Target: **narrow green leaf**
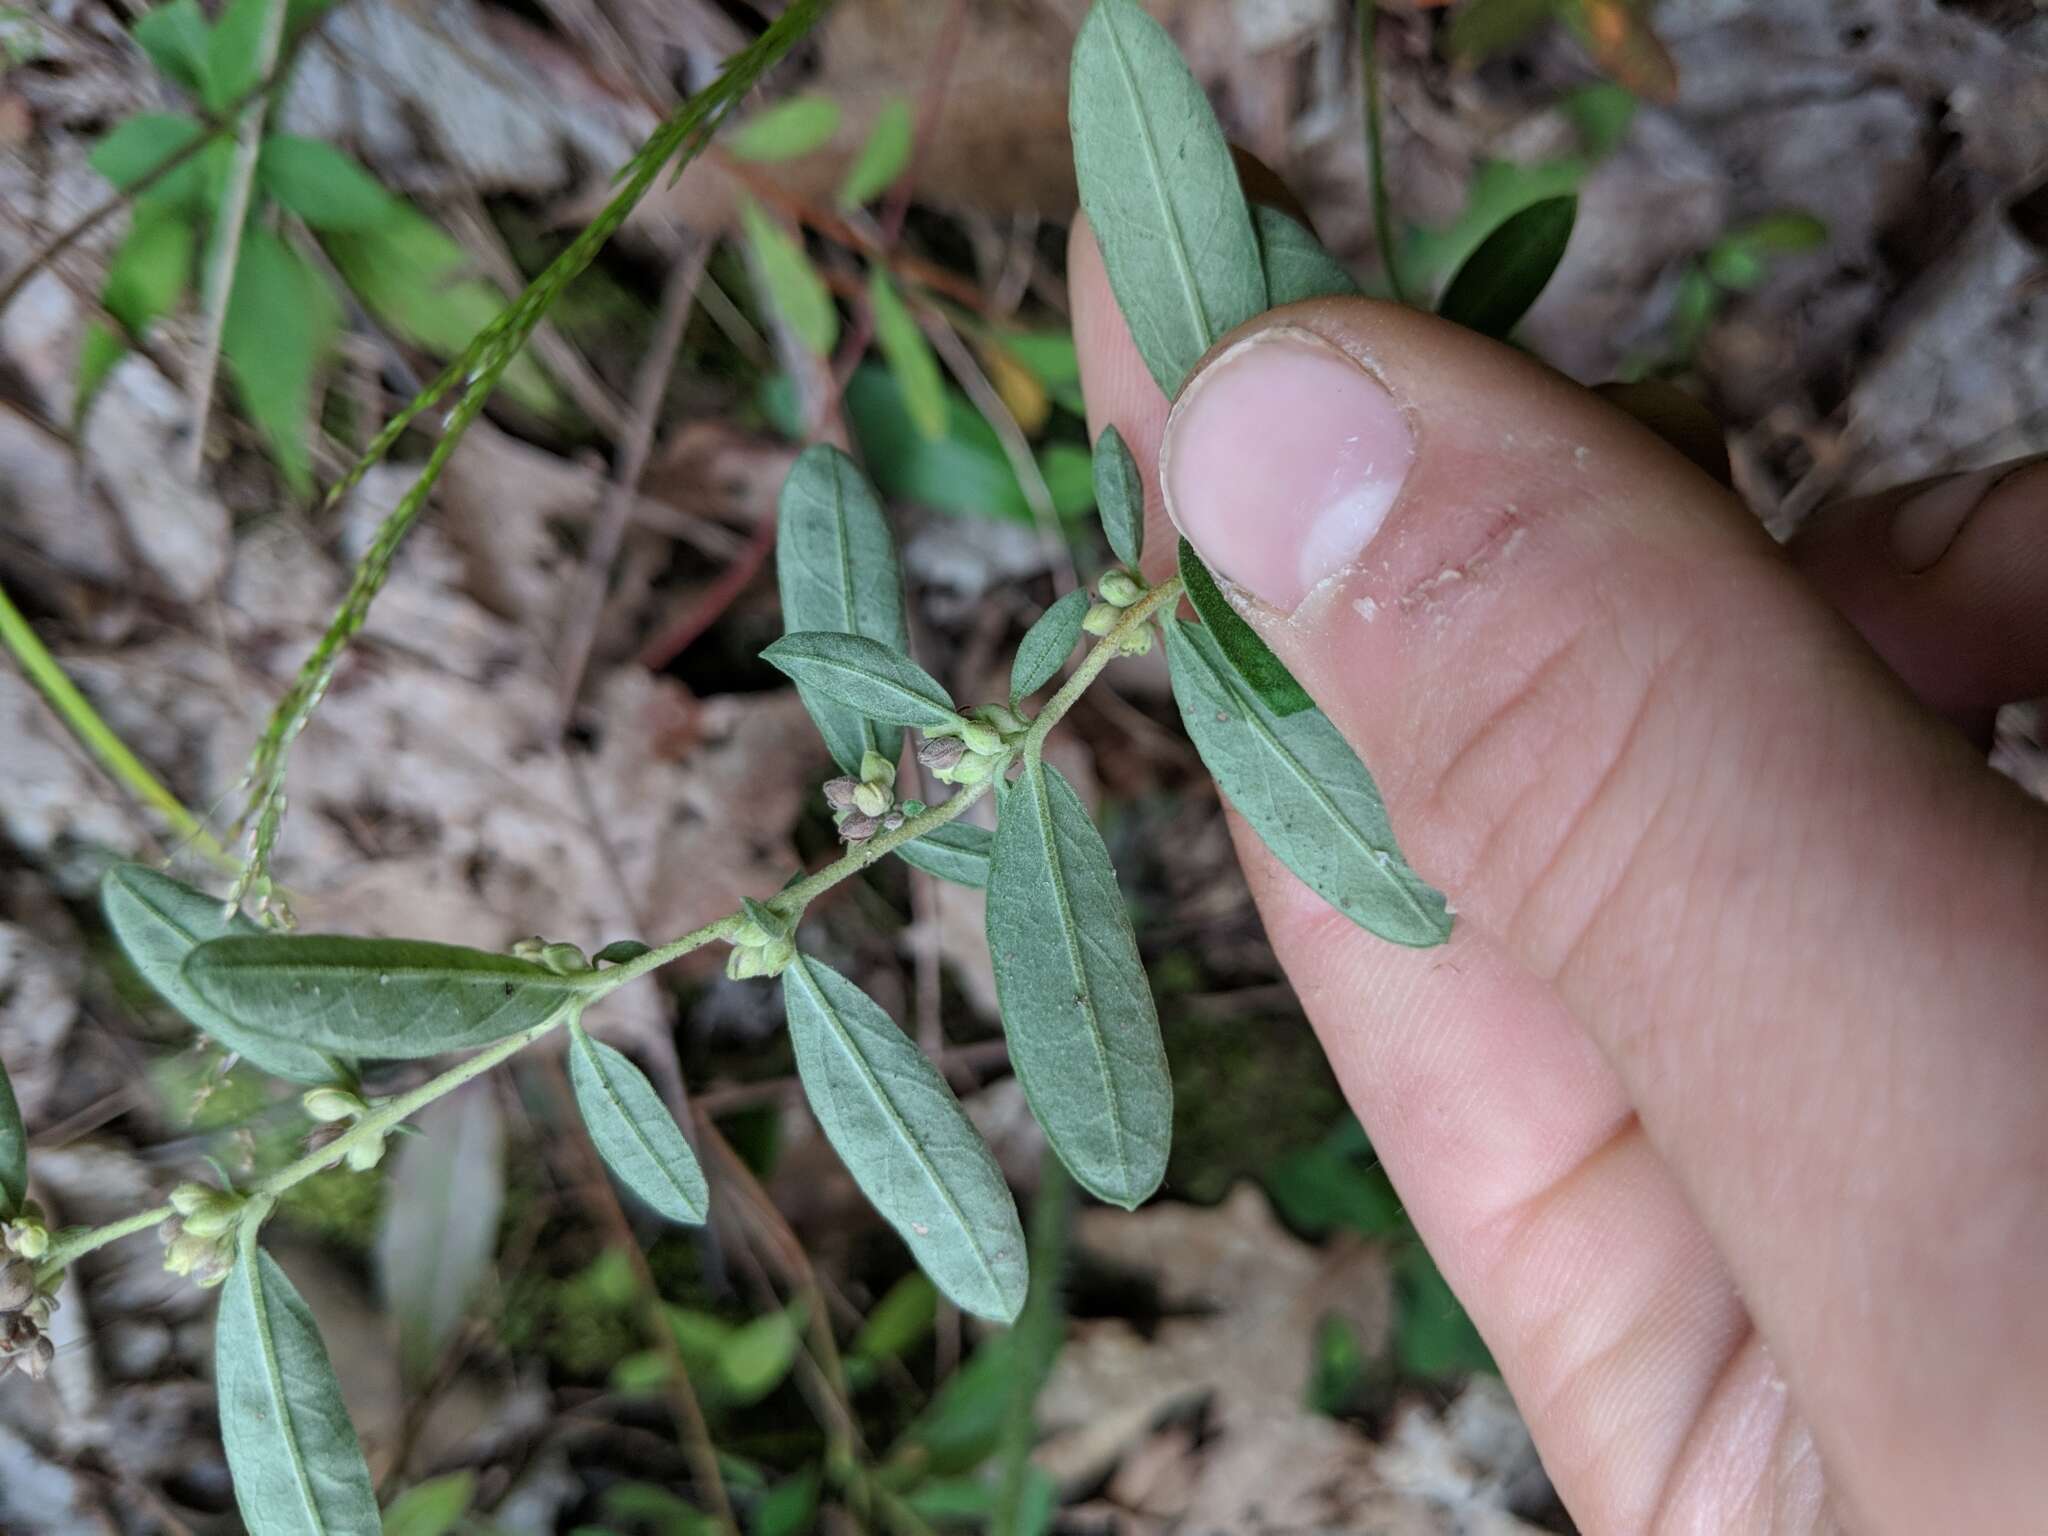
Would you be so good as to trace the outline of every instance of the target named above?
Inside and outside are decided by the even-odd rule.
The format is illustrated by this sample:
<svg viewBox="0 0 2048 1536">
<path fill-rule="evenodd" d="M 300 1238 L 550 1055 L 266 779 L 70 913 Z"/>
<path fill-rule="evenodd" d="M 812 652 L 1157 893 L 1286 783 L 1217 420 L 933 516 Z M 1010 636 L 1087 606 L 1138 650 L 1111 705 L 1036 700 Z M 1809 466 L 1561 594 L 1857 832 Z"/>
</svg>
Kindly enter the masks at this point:
<svg viewBox="0 0 2048 1536">
<path fill-rule="evenodd" d="M 766 1397 L 786 1378 L 793 1366 L 801 1343 L 801 1307 L 796 1306 L 759 1316 L 730 1331 L 718 1349 L 715 1359 L 718 1382 L 728 1401 L 738 1406 L 748 1406 Z"/>
<path fill-rule="evenodd" d="M 794 159 L 818 149 L 830 141 L 837 130 L 841 116 L 838 102 L 827 95 L 807 94 L 786 99 L 745 118 L 722 140 L 724 151 L 742 160 L 771 163 Z"/>
<path fill-rule="evenodd" d="M 129 33 L 155 66 L 187 92 L 198 95 L 203 91 L 210 27 L 196 0 L 173 0 L 155 7 L 136 20 Z"/>
<path fill-rule="evenodd" d="M 1270 298 L 1274 307 L 1319 297 L 1354 296 L 1361 292 L 1354 278 L 1304 225 L 1280 211 L 1261 204 L 1252 209 Z"/>
<path fill-rule="evenodd" d="M 183 978 L 203 1004 L 234 1021 L 241 1031 L 314 1049 L 362 1057 L 409 1059 L 480 1047 L 540 1024 L 588 998 L 591 983 L 506 955 L 423 941 L 330 936 L 223 937 L 197 946 L 183 964 Z"/>
<path fill-rule="evenodd" d="M 21 1207 L 27 1196 L 27 1136 L 16 1098 L 4 1066 L 0 1063 L 0 1219 L 11 1218 Z"/>
<path fill-rule="evenodd" d="M 902 393 L 905 405 L 920 435 L 929 441 L 944 436 L 947 426 L 946 386 L 937 361 L 926 337 L 882 266 L 871 267 L 869 291 L 877 344 Z"/>
<path fill-rule="evenodd" d="M 487 1084 L 473 1083 L 428 1105 L 412 1123 L 418 1134 L 404 1137 L 390 1163 L 386 1195 L 373 1249 L 378 1288 L 387 1311 L 397 1319 L 400 1364 L 409 1385 L 424 1386 L 486 1281 L 494 1258 L 505 1199 L 504 1125 L 496 1099 Z"/>
<path fill-rule="evenodd" d="M 99 140 L 87 157 L 89 164 L 119 190 L 126 191 L 206 132 L 198 120 L 183 114 L 143 113 L 124 119 Z M 190 161 L 151 189 L 159 197 L 166 191 L 166 182 L 181 179 L 194 163 Z"/>
<path fill-rule="evenodd" d="M 900 1358 L 932 1331 L 935 1322 L 937 1293 L 929 1277 L 913 1270 L 897 1282 L 870 1310 L 848 1350 L 849 1356 L 873 1361 Z"/>
<path fill-rule="evenodd" d="M 993 834 L 986 829 L 956 821 L 945 824 L 893 850 L 903 861 L 930 874 L 969 887 L 985 887 L 993 843 Z"/>
<path fill-rule="evenodd" d="M 262 71 L 263 40 L 273 9 L 284 4 L 284 0 L 228 0 L 212 27 L 208 42 L 203 98 L 213 112 L 223 112 L 259 83 Z"/>
<path fill-rule="evenodd" d="M 1229 151 L 1206 98 L 1167 33 L 1131 0 L 1097 0 L 1077 36 L 1072 58 L 1069 111 L 1080 199 L 1100 247 L 1112 288 L 1148 368 L 1169 398 L 1175 396 L 1189 371 L 1220 335 L 1268 307 L 1266 287 L 1252 222 Z"/>
<path fill-rule="evenodd" d="M 927 728 L 952 724 L 959 718 L 945 689 L 907 656 L 865 636 L 826 632 L 798 632 L 786 635 L 762 651 L 762 657 L 804 687 L 818 691 L 878 722 Z"/>
<path fill-rule="evenodd" d="M 751 200 L 742 203 L 741 218 L 753 264 L 768 300 L 800 342 L 817 357 L 829 356 L 839 336 L 839 319 L 829 291 L 805 251 L 800 239 Z"/>
<path fill-rule="evenodd" d="M 241 1515 L 253 1536 L 380 1536 L 381 1522 L 363 1453 L 313 1316 L 280 1268 L 254 1245 L 253 1228 L 244 1228 L 240 1258 L 224 1284 L 217 1325 L 215 1370 L 221 1433 Z"/>
<path fill-rule="evenodd" d="M 260 429 L 289 486 L 301 497 L 311 494 L 313 481 L 307 438 L 314 412 L 316 379 L 323 369 L 343 315 L 326 282 L 275 234 L 253 227 L 244 233 L 222 333 L 222 352 L 245 410 Z"/>
<path fill-rule="evenodd" d="M 1059 671 L 1081 637 L 1083 620 L 1092 602 L 1086 589 L 1076 589 L 1053 603 L 1027 631 L 1020 642 L 1013 663 L 1010 698 L 1013 705 L 1046 685 Z"/>
<path fill-rule="evenodd" d="M 1139 565 L 1144 529 L 1144 483 L 1132 455 L 1116 427 L 1107 427 L 1096 442 L 1092 470 L 1098 514 L 1113 552 L 1126 564 L 1134 569 Z"/>
<path fill-rule="evenodd" d="M 792 467 L 778 496 L 777 573 L 785 630 L 858 634 L 898 652 L 907 652 L 909 640 L 902 578 L 894 539 L 880 501 L 857 465 L 841 450 L 823 443 L 804 450 Z M 841 770 L 857 774 L 863 753 L 873 749 L 892 761 L 900 754 L 901 729 L 878 725 L 818 690 L 799 686 L 800 696 Z"/>
<path fill-rule="evenodd" d="M 383 1513 L 382 1536 L 447 1536 L 469 1510 L 474 1494 L 475 1474 L 467 1468 L 419 1483 L 396 1499 Z"/>
<path fill-rule="evenodd" d="M 321 140 L 276 133 L 265 138 L 259 150 L 258 175 L 266 193 L 316 230 L 362 230 L 376 227 L 395 215 L 398 202 L 355 159 Z"/>
<path fill-rule="evenodd" d="M 818 962 L 799 956 L 783 974 L 786 1013 L 800 1077 L 821 1127 L 867 1197 L 897 1231 L 938 1288 L 965 1311 L 1007 1324 L 1023 1305 L 1028 1284 L 1023 1231 L 1013 1199 L 995 1160 L 932 1063 L 873 1000 L 847 979 Z"/>
<path fill-rule="evenodd" d="M 1541 294 L 1564 255 L 1576 216 L 1577 196 L 1566 195 L 1535 202 L 1507 219 L 1472 253 L 1447 286 L 1438 304 L 1439 315 L 1486 335 L 1504 340 Z"/>
<path fill-rule="evenodd" d="M 191 223 L 174 211 L 155 206 L 138 214 L 109 265 L 101 299 L 108 310 L 134 331 L 140 332 L 174 308 L 188 286 L 193 267 L 197 233 Z"/>
<path fill-rule="evenodd" d="M 1270 648 L 1228 602 L 1210 571 L 1184 538 L 1179 543 L 1179 566 L 1188 598 L 1238 676 L 1244 680 L 1267 707 L 1283 718 L 1315 707 L 1311 698 Z"/>
<path fill-rule="evenodd" d="M 837 196 L 841 207 L 849 209 L 865 205 L 890 188 L 909 162 L 914 132 L 914 120 L 910 100 L 900 95 L 891 95 L 880 107 L 859 153 L 849 168 Z"/>
<path fill-rule="evenodd" d="M 340 1075 L 330 1055 L 287 1034 L 277 1036 L 250 1030 L 205 1001 L 186 979 L 182 967 L 198 945 L 230 936 L 262 938 L 261 929 L 238 913 L 226 916 L 221 900 L 140 864 L 120 864 L 107 869 L 101 880 L 101 907 L 116 941 L 143 980 L 196 1028 L 273 1076 L 306 1083 L 325 1083 Z"/>
<path fill-rule="evenodd" d="M 1167 644 L 1174 692 L 1186 730 L 1221 789 L 1276 856 L 1324 899 L 1364 928 L 1396 943 L 1425 948 L 1447 939 L 1452 919 L 1443 896 L 1420 879 L 1401 857 L 1371 774 L 1319 709 L 1283 716 L 1263 705 L 1239 680 L 1207 628 L 1177 623 L 1168 627 Z"/>
<path fill-rule="evenodd" d="M 1037 757 L 1030 757 L 1002 807 L 994 847 L 987 898 L 987 934 L 1013 1067 L 1054 1150 L 1082 1186 L 1106 1200 L 1132 1209 L 1156 1189 L 1165 1172 L 1172 1122 L 1172 1088 L 1154 1004 L 1123 897 L 1102 838 L 1068 781 Z"/>
<path fill-rule="evenodd" d="M 569 1065 L 574 1094 L 594 1145 L 621 1182 L 664 1217 L 682 1224 L 699 1225 L 707 1218 L 709 1192 L 698 1161 L 660 1097 L 644 1075 L 618 1050 L 594 1039 L 576 1021 L 570 1028 Z"/>
</svg>

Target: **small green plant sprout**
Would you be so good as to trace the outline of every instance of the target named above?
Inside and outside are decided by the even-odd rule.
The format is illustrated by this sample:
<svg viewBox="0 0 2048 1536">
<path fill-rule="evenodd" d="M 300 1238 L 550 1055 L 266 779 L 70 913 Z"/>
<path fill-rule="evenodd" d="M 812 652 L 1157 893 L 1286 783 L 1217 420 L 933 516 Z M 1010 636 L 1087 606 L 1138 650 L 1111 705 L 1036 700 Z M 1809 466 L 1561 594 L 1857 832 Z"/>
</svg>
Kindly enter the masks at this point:
<svg viewBox="0 0 2048 1536">
<path fill-rule="evenodd" d="M 265 896 L 288 752 L 368 610 L 450 447 L 510 369 L 539 318 L 668 162 L 699 150 L 721 116 L 817 17 L 817 0 L 799 0 L 648 143 L 611 206 L 378 440 L 373 459 L 418 412 L 460 389 L 442 445 L 372 544 L 338 617 L 280 706 L 250 766 L 251 861 L 227 900 L 132 864 L 107 871 L 101 896 L 108 927 L 142 978 L 201 1033 L 302 1092 L 303 1140 L 287 1162 L 256 1170 L 236 1189 L 181 1183 L 164 1204 L 97 1227 L 48 1232 L 28 1196 L 27 1144 L 11 1093 L 0 1085 L 0 1361 L 35 1375 L 47 1368 L 50 1292 L 74 1261 L 119 1237 L 161 1226 L 170 1270 L 221 1291 L 216 1368 L 223 1436 L 243 1518 L 257 1536 L 377 1532 L 381 1521 L 363 1455 L 310 1311 L 259 1244 L 263 1225 L 289 1191 L 327 1168 L 370 1168 L 408 1119 L 550 1035 L 564 1036 L 573 1097 L 595 1147 L 623 1186 L 671 1222 L 701 1223 L 719 1193 L 641 1069 L 584 1027 L 606 996 L 693 952 L 722 944 L 735 981 L 779 981 L 799 1078 L 824 1135 L 940 1293 L 979 1318 L 1011 1324 L 1033 1291 L 1025 1234 L 1007 1183 L 942 1075 L 879 1003 L 816 956 L 805 921 L 818 898 L 888 858 L 986 892 L 986 934 L 1011 1064 L 1052 1151 L 1080 1188 L 1124 1208 L 1151 1197 L 1167 1169 L 1174 1103 L 1156 1005 L 1108 848 L 1080 796 L 1044 753 L 1049 736 L 1108 667 L 1163 642 L 1183 723 L 1216 782 L 1281 861 L 1351 921 L 1399 945 L 1434 946 L 1451 932 L 1450 907 L 1401 857 L 1371 775 L 1187 546 L 1161 581 L 1141 575 L 1145 473 L 1113 430 L 1096 443 L 1089 476 L 1114 564 L 1047 610 L 1021 639 L 1004 699 L 962 701 L 911 656 L 901 565 L 881 497 L 848 455 L 822 444 L 798 455 L 781 490 L 775 552 L 786 633 L 763 653 L 793 681 L 839 772 L 821 789 L 843 844 L 831 862 L 667 942 L 614 941 L 588 957 L 575 943 L 534 937 L 501 954 L 425 941 L 267 931 L 240 914 L 244 895 Z M 1074 47 L 1070 110 L 1080 194 L 1144 361 L 1169 396 L 1223 331 L 1276 303 L 1356 287 L 1299 222 L 1247 204 L 1216 118 L 1165 32 L 1132 0 L 1097 0 Z M 1444 302 L 1469 322 L 1505 332 L 1544 284 L 1570 230 L 1570 200 L 1507 220 L 1449 282 Z M 217 39 L 175 0 L 143 34 L 221 108 L 239 103 L 261 74 L 200 75 Z M 809 108 L 753 125 L 737 152 L 770 159 L 827 131 Z M 901 152 L 870 142 L 844 195 L 871 196 Z M 395 1092 L 371 1092 L 381 1062 L 435 1060 L 439 1070 Z M 951 793 L 930 805 L 900 793 L 906 752 Z M 275 198 L 314 225 L 320 208 L 304 183 L 280 172 Z M 202 202 L 198 162 L 176 217 L 189 219 Z M 236 0 L 219 27 L 270 0 Z M 978 806 L 993 809 L 993 830 L 963 819 Z"/>
</svg>

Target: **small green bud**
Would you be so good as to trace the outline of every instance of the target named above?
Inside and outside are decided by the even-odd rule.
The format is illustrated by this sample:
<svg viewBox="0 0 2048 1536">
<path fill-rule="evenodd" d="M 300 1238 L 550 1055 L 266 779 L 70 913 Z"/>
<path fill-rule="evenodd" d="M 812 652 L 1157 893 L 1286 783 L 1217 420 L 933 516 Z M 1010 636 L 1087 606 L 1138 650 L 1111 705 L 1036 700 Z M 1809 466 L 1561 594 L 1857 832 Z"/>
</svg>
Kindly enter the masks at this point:
<svg viewBox="0 0 2048 1536">
<path fill-rule="evenodd" d="M 211 1204 L 218 1191 L 210 1186 L 196 1182 L 186 1182 L 173 1189 L 167 1202 L 179 1216 L 188 1218 Z"/>
<path fill-rule="evenodd" d="M 538 961 L 546 948 L 546 941 L 538 935 L 515 941 L 510 948 L 510 952 L 513 957 L 531 961 Z"/>
<path fill-rule="evenodd" d="M 882 817 L 894 802 L 890 789 L 873 781 L 863 781 L 854 793 L 854 806 L 859 813 L 868 817 Z"/>
<path fill-rule="evenodd" d="M 180 1230 L 167 1245 L 164 1267 L 171 1273 L 187 1277 L 211 1255 L 216 1246 L 216 1240 Z"/>
<path fill-rule="evenodd" d="M 1144 595 L 1146 588 L 1126 571 L 1118 569 L 1105 573 L 1098 583 L 1097 594 L 1102 601 L 1120 609 L 1129 607 Z"/>
<path fill-rule="evenodd" d="M 1000 751 L 1003 745 L 1001 733 L 994 727 L 982 721 L 968 721 L 961 732 L 961 739 L 970 753 L 992 754 Z"/>
<path fill-rule="evenodd" d="M 239 1217 L 243 1204 L 240 1197 L 201 1183 L 187 1182 L 173 1190 L 168 1201 L 180 1218 L 183 1231 L 201 1237 L 218 1237 L 232 1229 Z"/>
<path fill-rule="evenodd" d="M 49 1239 L 47 1229 L 40 1222 L 23 1219 L 6 1227 L 4 1233 L 5 1247 L 25 1259 L 37 1262 L 48 1253 Z"/>
<path fill-rule="evenodd" d="M 349 1169 L 358 1173 L 367 1172 L 375 1168 L 384 1156 L 387 1137 L 380 1134 L 350 1146 L 343 1159 Z"/>
<path fill-rule="evenodd" d="M 761 952 L 761 976 L 771 978 L 780 975 L 796 956 L 796 947 L 793 940 L 787 937 L 774 941 Z"/>
<path fill-rule="evenodd" d="M 566 976 L 587 972 L 592 969 L 591 963 L 578 946 L 565 942 L 558 942 L 545 945 L 538 957 L 539 963 L 554 974 Z"/>
<path fill-rule="evenodd" d="M 331 1123 L 352 1119 L 366 1112 L 368 1106 L 360 1096 L 350 1090 L 333 1086 L 323 1086 L 306 1091 L 302 1096 L 302 1106 L 310 1117 L 322 1123 Z"/>
<path fill-rule="evenodd" d="M 767 944 L 772 937 L 761 924 L 749 916 L 741 920 L 732 937 L 731 942 L 736 949 L 757 949 Z"/>
<path fill-rule="evenodd" d="M 864 752 L 860 765 L 859 777 L 864 783 L 891 789 L 896 781 L 896 764 L 872 748 Z"/>
<path fill-rule="evenodd" d="M 934 777 L 943 782 L 963 786 L 977 784 L 990 776 L 996 762 L 1000 760 L 998 753 L 967 753 L 950 768 L 934 770 Z"/>
<path fill-rule="evenodd" d="M 1031 724 L 1027 718 L 1003 703 L 989 703 L 974 710 L 974 717 L 992 726 L 1006 737 L 1025 730 Z"/>
<path fill-rule="evenodd" d="M 1107 636 L 1121 620 L 1121 609 L 1111 603 L 1097 602 L 1088 609 L 1082 621 L 1082 627 L 1086 633 L 1099 637 Z"/>
<path fill-rule="evenodd" d="M 1154 636 L 1149 627 L 1139 626 L 1121 637 L 1117 646 L 1118 654 L 1127 657 L 1146 655 L 1152 648 Z"/>
</svg>

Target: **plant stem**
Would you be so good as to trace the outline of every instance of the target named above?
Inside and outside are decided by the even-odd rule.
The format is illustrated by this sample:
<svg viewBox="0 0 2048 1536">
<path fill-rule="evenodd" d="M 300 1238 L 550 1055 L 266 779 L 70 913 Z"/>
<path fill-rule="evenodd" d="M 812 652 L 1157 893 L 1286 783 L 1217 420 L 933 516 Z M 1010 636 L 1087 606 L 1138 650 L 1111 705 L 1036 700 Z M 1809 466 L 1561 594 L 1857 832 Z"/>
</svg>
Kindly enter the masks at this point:
<svg viewBox="0 0 2048 1536">
<path fill-rule="evenodd" d="M 1390 292 L 1397 303 L 1408 303 L 1396 256 L 1397 235 L 1392 224 L 1386 177 L 1382 123 L 1381 85 L 1376 35 L 1378 18 L 1377 0 L 1356 0 L 1364 93 L 1365 134 L 1368 156 L 1374 232 Z"/>
<path fill-rule="evenodd" d="M 166 1204 L 123 1218 L 100 1227 L 58 1234 L 38 1268 L 38 1281 L 40 1285 L 60 1272 L 78 1257 L 117 1240 L 148 1229 L 174 1214 L 171 1207 Z"/>
<path fill-rule="evenodd" d="M 1096 644 L 1038 714 L 1021 745 L 1027 754 L 1036 753 L 1042 746 L 1045 737 L 1107 665 L 1120 654 L 1123 639 L 1140 629 L 1156 612 L 1179 598 L 1184 587 L 1181 578 L 1177 574 L 1149 589 L 1125 611 L 1117 626 Z"/>
</svg>

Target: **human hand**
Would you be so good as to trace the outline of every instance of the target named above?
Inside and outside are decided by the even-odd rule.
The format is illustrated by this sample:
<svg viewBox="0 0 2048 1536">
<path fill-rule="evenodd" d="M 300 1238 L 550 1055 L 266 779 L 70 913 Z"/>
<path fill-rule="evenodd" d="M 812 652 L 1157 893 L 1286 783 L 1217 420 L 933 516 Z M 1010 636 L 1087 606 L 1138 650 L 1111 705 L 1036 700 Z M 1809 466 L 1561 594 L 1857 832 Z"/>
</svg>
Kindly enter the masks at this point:
<svg viewBox="0 0 2048 1536">
<path fill-rule="evenodd" d="M 1587 1532 L 2017 1532 L 2048 1519 L 2048 814 L 1988 768 L 1972 741 L 1998 703 L 2048 691 L 2048 464 L 1950 479 L 1826 510 L 1790 549 L 1777 548 L 1725 486 L 1682 453 L 1683 417 L 1644 423 L 1507 348 L 1420 313 L 1364 300 L 1319 300 L 1257 318 L 1212 351 L 1172 412 L 1137 355 L 1084 225 L 1071 244 L 1070 285 L 1092 433 L 1115 424 L 1142 465 L 1160 461 L 1145 549 L 1154 580 L 1170 570 L 1174 527 L 1251 598 L 1246 615 L 1360 753 L 1380 784 L 1405 855 L 1461 914 L 1448 946 L 1417 952 L 1379 942 L 1324 905 L 1232 818 L 1237 846 L 1275 948 L 1415 1223 L 1494 1351 L 1565 1502 Z"/>
</svg>

